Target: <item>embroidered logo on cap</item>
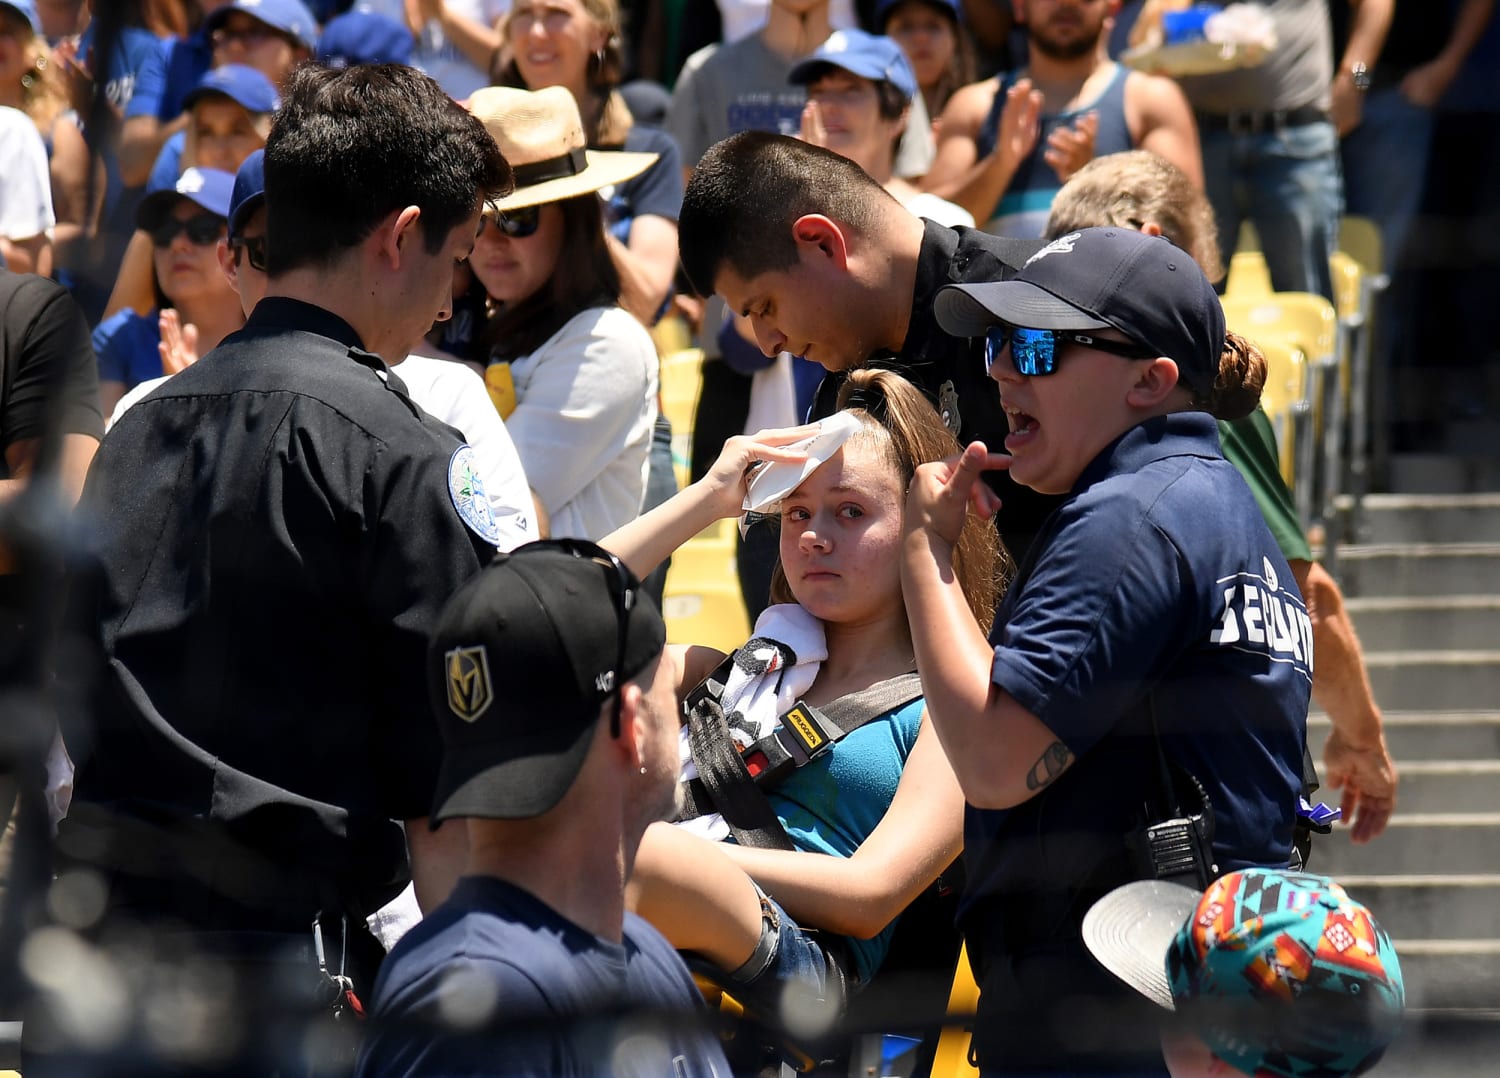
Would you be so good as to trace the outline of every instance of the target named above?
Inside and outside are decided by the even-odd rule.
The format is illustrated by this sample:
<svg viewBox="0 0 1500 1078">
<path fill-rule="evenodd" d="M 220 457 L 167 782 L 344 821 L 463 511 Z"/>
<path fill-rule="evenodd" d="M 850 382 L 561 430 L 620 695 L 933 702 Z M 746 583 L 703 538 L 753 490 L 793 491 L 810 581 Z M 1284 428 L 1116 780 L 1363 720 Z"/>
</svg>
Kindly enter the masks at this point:
<svg viewBox="0 0 1500 1078">
<path fill-rule="evenodd" d="M 1023 268 L 1028 267 L 1035 262 L 1053 253 L 1069 253 L 1073 251 L 1075 242 L 1080 238 L 1081 233 L 1076 232 L 1058 238 L 1040 249 L 1028 258 Z"/>
<path fill-rule="evenodd" d="M 472 723 L 480 717 L 492 702 L 493 694 L 485 647 L 480 645 L 468 648 L 455 648 L 445 653 L 447 702 L 450 709 L 461 720 Z"/>
<path fill-rule="evenodd" d="M 501 538 L 500 528 L 486 494 L 483 482 L 477 471 L 475 451 L 468 445 L 461 445 L 452 455 L 448 469 L 448 485 L 451 499 L 460 518 L 476 535 L 493 545 L 498 545 Z"/>
</svg>

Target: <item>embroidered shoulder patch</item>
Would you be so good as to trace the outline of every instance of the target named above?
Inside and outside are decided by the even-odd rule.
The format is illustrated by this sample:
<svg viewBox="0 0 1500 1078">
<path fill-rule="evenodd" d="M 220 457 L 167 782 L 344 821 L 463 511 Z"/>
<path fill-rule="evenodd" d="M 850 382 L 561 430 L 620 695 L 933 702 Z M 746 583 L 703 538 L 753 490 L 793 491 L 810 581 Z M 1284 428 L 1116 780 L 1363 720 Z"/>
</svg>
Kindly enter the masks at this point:
<svg viewBox="0 0 1500 1078">
<path fill-rule="evenodd" d="M 474 450 L 466 443 L 454 451 L 448 467 L 448 488 L 454 507 L 464 524 L 482 539 L 497 546 L 501 537 L 501 531 L 485 492 L 483 482 L 477 471 Z"/>
</svg>

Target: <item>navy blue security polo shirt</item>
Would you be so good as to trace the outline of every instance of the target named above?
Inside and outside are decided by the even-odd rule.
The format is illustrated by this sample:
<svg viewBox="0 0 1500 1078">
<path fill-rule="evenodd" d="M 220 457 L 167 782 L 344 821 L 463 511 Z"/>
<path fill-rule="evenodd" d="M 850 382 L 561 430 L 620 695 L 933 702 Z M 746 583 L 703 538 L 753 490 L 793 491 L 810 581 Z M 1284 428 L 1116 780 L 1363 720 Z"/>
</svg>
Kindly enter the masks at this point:
<svg viewBox="0 0 1500 1078">
<path fill-rule="evenodd" d="M 400 890 L 408 876 L 400 820 L 429 814 L 441 747 L 424 686 L 427 636 L 445 599 L 493 554 L 494 540 L 464 522 L 484 525 L 461 436 L 420 410 L 346 322 L 326 310 L 283 297 L 262 300 L 243 329 L 127 412 L 103 440 L 80 504 L 93 536 L 92 568 L 80 576 L 75 622 L 104 658 L 85 721 L 67 732 L 79 766 L 73 808 L 58 837 L 64 857 L 96 864 L 112 877 L 112 902 L 142 915 L 168 914 L 203 928 L 305 929 L 320 906 L 368 912 Z"/>
<path fill-rule="evenodd" d="M 1166 756 L 1192 773 L 1208 793 L 1216 819 L 1214 850 L 1221 871 L 1287 864 L 1298 793 L 1312 670 L 1311 624 L 1295 581 L 1240 474 L 1221 456 L 1215 422 L 1204 413 L 1186 412 L 1150 420 L 1126 432 L 1092 461 L 1038 536 L 1037 549 L 1003 603 L 995 623 L 992 680 L 1051 729 L 1076 757 L 1071 767 L 1042 793 L 1006 812 L 967 810 L 965 920 L 984 919 L 982 908 L 995 897 L 1027 905 L 1028 896 L 1044 898 L 1071 933 L 1087 908 L 1086 900 L 1058 910 L 1059 896 L 1101 893 L 1130 877 L 1121 836 L 1141 817 L 1143 802 L 1161 788 L 1149 716 L 1152 702 Z M 1020 926 L 1015 915 L 1008 945 L 1022 946 L 1036 923 Z"/>
</svg>

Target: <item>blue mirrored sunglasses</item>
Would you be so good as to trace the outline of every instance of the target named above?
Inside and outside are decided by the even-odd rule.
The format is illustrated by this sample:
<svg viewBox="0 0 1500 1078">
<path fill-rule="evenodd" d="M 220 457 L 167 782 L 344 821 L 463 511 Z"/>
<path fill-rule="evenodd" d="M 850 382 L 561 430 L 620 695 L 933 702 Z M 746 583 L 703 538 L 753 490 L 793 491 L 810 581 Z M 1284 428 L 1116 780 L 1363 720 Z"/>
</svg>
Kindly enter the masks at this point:
<svg viewBox="0 0 1500 1078">
<path fill-rule="evenodd" d="M 1062 342 L 1075 343 L 1130 359 L 1154 358 L 1157 352 L 1142 345 L 1100 338 L 1081 332 L 1064 330 L 1034 329 L 1001 324 L 992 327 L 986 332 L 984 354 L 987 373 L 1004 348 L 1010 345 L 1012 362 L 1018 373 L 1027 376 L 1051 375 L 1057 368 L 1059 347 Z"/>
</svg>

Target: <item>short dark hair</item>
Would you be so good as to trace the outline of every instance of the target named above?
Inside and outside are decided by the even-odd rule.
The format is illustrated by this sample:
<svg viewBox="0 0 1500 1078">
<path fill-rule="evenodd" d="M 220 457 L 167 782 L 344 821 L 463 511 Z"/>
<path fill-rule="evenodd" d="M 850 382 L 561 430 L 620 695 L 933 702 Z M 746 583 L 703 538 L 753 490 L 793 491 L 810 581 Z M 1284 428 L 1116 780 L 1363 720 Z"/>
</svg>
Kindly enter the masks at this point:
<svg viewBox="0 0 1500 1078">
<path fill-rule="evenodd" d="M 484 364 L 493 359 L 512 360 L 533 352 L 574 316 L 592 307 L 618 305 L 621 288 L 620 275 L 608 248 L 601 200 L 592 192 L 552 203 L 561 211 L 563 224 L 560 250 L 550 282 L 531 296 L 499 310 L 476 339 L 477 349 L 471 357 Z"/>
<path fill-rule="evenodd" d="M 701 295 L 711 295 L 716 277 L 726 265 L 746 279 L 791 266 L 798 259 L 791 225 L 803 215 L 822 214 L 859 232 L 871 228 L 886 200 L 895 205 L 894 199 L 852 160 L 795 138 L 761 132 L 742 132 L 713 145 L 699 162 L 685 191 L 679 221 L 679 243 L 682 266 L 690 284 Z"/>
<path fill-rule="evenodd" d="M 423 242 L 429 254 L 439 251 L 451 230 L 471 216 L 482 201 L 506 195 L 513 187 L 512 171 L 483 125 L 455 102 L 428 76 L 400 64 L 359 65 L 337 70 L 306 63 L 293 71 L 264 152 L 267 200 L 268 269 L 272 276 L 305 266 L 328 265 L 367 237 L 385 216 L 410 204 L 420 208 Z"/>
</svg>

